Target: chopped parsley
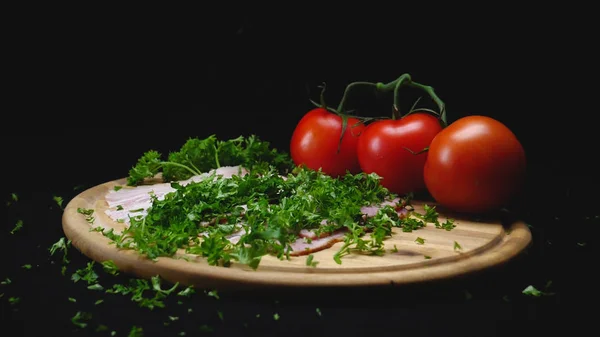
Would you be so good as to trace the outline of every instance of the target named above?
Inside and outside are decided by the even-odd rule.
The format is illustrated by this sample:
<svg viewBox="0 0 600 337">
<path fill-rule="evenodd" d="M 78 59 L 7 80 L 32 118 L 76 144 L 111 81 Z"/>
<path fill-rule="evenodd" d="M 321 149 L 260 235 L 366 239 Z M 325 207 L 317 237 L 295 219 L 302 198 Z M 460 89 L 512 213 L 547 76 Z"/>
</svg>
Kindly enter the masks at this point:
<svg viewBox="0 0 600 337">
<path fill-rule="evenodd" d="M 389 205 L 379 208 L 374 216 L 364 217 L 361 207 L 376 205 L 396 197 L 380 184 L 380 177 L 375 174 L 357 173 L 334 178 L 318 171 L 294 165 L 287 153 L 279 152 L 254 136 L 223 140 L 213 135 L 205 139 L 191 138 L 176 152 L 171 152 L 165 161 L 159 152 L 151 150 L 143 154 L 129 172 L 128 185 L 138 185 L 148 178 L 156 178 L 160 172 L 162 181 L 169 182 L 174 191 L 160 199 L 151 194 L 151 206 L 146 209 L 147 215 L 131 216 L 129 225 L 120 234 L 112 230 L 100 231 L 120 249 L 132 249 L 154 261 L 159 257 L 173 257 L 179 250 L 204 257 L 210 265 L 228 267 L 234 262 L 257 268 L 263 256 L 271 255 L 281 259 L 288 259 L 294 242 L 299 238 L 300 230 L 309 230 L 319 235 L 341 230 L 346 232 L 341 248 L 334 254 L 333 260 L 340 265 L 343 257 L 354 252 L 383 256 L 385 250 L 384 240 L 392 236 L 392 228 L 399 228 L 404 232 L 412 232 L 433 223 L 438 228 L 451 229 L 453 220 L 440 225 L 435 207 L 424 205 L 425 214 L 410 211 L 413 216 L 400 216 L 397 209 Z M 211 170 L 224 166 L 239 166 L 248 170 L 248 174 L 222 178 Z M 177 182 L 203 173 L 207 178 L 184 185 Z M 77 209 L 91 224 L 94 220 L 93 210 Z M 243 233 L 235 243 L 227 239 L 228 234 Z M 317 266 L 310 254 L 306 261 L 307 266 Z M 410 194 L 397 205 L 409 206 Z M 201 227 L 201 222 L 214 225 Z"/>
<path fill-rule="evenodd" d="M 313 261 L 314 257 L 314 255 L 313 254 L 309 254 L 306 259 L 306 265 L 308 266 L 315 267 L 317 266 L 319 262 L 317 261 Z"/>
<path fill-rule="evenodd" d="M 133 325 L 128 335 L 128 337 L 143 337 L 144 332 L 142 327 L 134 326 Z"/>
<path fill-rule="evenodd" d="M 17 194 L 15 193 L 11 193 L 11 200 L 7 201 L 6 204 L 7 206 L 11 206 L 13 202 L 18 202 L 19 198 Z"/>
<path fill-rule="evenodd" d="M 460 250 L 462 250 L 462 246 L 456 241 L 454 241 L 454 245 L 453 247 L 455 251 Z"/>
<path fill-rule="evenodd" d="M 63 252 L 63 256 L 62 260 L 63 264 L 68 264 L 69 262 L 67 255 L 68 249 L 71 245 L 71 241 L 66 239 L 65 237 L 61 237 L 60 239 L 49 248 L 50 256 L 54 255 L 57 251 L 62 250 Z"/>
<path fill-rule="evenodd" d="M 95 284 L 97 282 L 98 276 L 96 272 L 94 270 L 95 261 L 90 261 L 92 262 L 88 262 L 86 267 L 81 269 L 76 270 L 76 272 L 72 274 L 71 279 L 73 282 L 84 281 L 89 285 Z"/>
<path fill-rule="evenodd" d="M 130 169 L 127 184 L 131 186 L 140 184 L 147 178 L 153 178 L 160 172 L 164 181 L 184 180 L 196 175 L 224 166 L 235 166 L 240 165 L 249 169 L 262 168 L 273 166 L 279 169 L 281 173 L 285 173 L 294 166 L 288 154 L 271 148 L 269 143 L 261 140 L 255 135 L 226 140 L 219 140 L 214 134 L 204 139 L 189 138 L 179 151 L 171 152 L 166 160 L 161 159 L 162 154 L 152 149 L 143 154 L 134 167 Z"/>
<path fill-rule="evenodd" d="M 211 290 L 213 291 L 208 291 L 207 294 L 209 297 L 213 297 L 218 300 L 220 299 L 220 298 L 218 294 L 217 290 Z"/>
<path fill-rule="evenodd" d="M 103 270 L 109 274 L 114 275 L 119 275 L 119 270 L 114 261 L 110 260 L 107 260 L 102 262 Z"/>
<path fill-rule="evenodd" d="M 22 220 L 18 220 L 15 225 L 13 229 L 9 232 L 12 234 L 13 234 L 20 230 L 23 226 L 23 222 Z"/>
<path fill-rule="evenodd" d="M 88 321 L 92 318 L 92 314 L 87 312 L 78 311 L 71 319 L 71 322 L 78 327 L 83 329 L 83 328 L 87 327 L 88 323 L 86 322 Z"/>
<path fill-rule="evenodd" d="M 94 215 L 93 217 L 94 209 L 77 208 L 77 212 L 84 215 L 86 220 L 88 223 L 93 224 L 95 220 L 95 219 Z"/>
<path fill-rule="evenodd" d="M 63 201 L 64 201 L 62 197 L 58 196 L 53 196 L 53 199 L 58 206 L 63 210 L 64 210 L 63 205 Z"/>
<path fill-rule="evenodd" d="M 423 245 L 425 243 L 425 239 L 421 238 L 422 237 L 417 237 L 415 241 L 418 244 Z"/>
</svg>

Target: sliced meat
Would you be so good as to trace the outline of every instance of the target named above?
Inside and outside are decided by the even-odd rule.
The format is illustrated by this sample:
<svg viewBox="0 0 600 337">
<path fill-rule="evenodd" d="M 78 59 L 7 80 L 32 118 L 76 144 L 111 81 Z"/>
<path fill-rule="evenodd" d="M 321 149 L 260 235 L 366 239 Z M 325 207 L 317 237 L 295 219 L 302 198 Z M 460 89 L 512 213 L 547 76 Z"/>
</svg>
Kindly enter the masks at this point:
<svg viewBox="0 0 600 337">
<path fill-rule="evenodd" d="M 298 238 L 295 242 L 291 244 L 290 256 L 299 256 L 306 255 L 326 249 L 331 247 L 336 243 L 344 240 L 344 237 L 347 232 L 345 228 L 337 231 L 330 235 L 329 236 L 312 240 L 305 238 Z"/>
<path fill-rule="evenodd" d="M 299 232 L 299 236 L 302 238 L 314 239 L 326 237 L 330 235 L 332 233 L 326 232 L 321 233 L 318 237 L 315 231 L 316 230 L 308 229 L 303 229 Z M 322 220 L 320 224 L 322 226 L 327 225 L 327 220 Z"/>
<path fill-rule="evenodd" d="M 361 211 L 365 216 L 370 217 L 375 216 L 380 208 L 381 208 L 388 205 L 393 207 L 398 211 L 399 215 L 403 214 L 407 214 L 406 213 L 405 205 L 401 203 L 401 199 L 399 198 L 394 198 L 394 199 L 382 202 L 379 205 L 365 206 L 361 208 Z"/>
<path fill-rule="evenodd" d="M 105 212 L 110 218 L 116 221 L 121 219 L 129 224 L 129 215 L 146 215 L 146 209 L 150 207 L 152 203 L 152 195 L 155 195 L 159 200 L 163 200 L 166 194 L 176 191 L 171 187 L 171 183 L 160 183 L 151 185 L 142 185 L 134 187 L 126 187 L 117 191 L 111 190 L 104 196 L 109 208 Z M 248 174 L 248 170 L 239 166 L 228 166 L 219 168 L 203 174 L 194 176 L 188 179 L 177 182 L 184 186 L 190 183 L 205 180 L 213 174 L 226 178 L 230 178 L 235 175 L 243 175 Z M 130 213 L 133 210 L 137 210 L 135 214 Z M 116 209 L 120 206 L 123 209 Z"/>
</svg>

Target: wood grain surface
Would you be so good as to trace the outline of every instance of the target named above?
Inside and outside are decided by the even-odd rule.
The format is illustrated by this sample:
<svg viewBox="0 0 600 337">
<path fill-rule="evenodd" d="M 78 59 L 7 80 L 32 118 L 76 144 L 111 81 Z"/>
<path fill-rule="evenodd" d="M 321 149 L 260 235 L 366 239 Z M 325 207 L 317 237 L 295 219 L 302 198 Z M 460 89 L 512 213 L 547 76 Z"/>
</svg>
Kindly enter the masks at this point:
<svg viewBox="0 0 600 337">
<path fill-rule="evenodd" d="M 78 208 L 94 209 L 94 227 L 101 226 L 121 231 L 126 224 L 115 222 L 104 213 L 108 206 L 103 197 L 117 185 L 125 185 L 125 178 L 92 187 L 73 198 L 65 208 L 63 216 L 63 229 L 66 236 L 78 250 L 95 261 L 113 260 L 121 271 L 145 278 L 158 275 L 169 281 L 201 288 L 225 288 L 280 287 L 351 286 L 402 285 L 450 278 L 482 270 L 503 264 L 520 254 L 532 241 L 530 229 L 521 221 L 503 224 L 497 219 L 471 219 L 444 211 L 438 207 L 441 222 L 450 217 L 454 219 L 456 227 L 450 231 L 437 228 L 432 224 L 412 232 L 404 232 L 394 227 L 394 235 L 386 240 L 386 252 L 382 257 L 355 253 L 342 257 L 342 264 L 337 264 L 333 259 L 334 254 L 343 243 L 338 243 L 330 248 L 313 254 L 317 267 L 306 266 L 306 256 L 294 257 L 289 260 L 281 260 L 273 256 L 264 256 L 257 270 L 253 270 L 247 266 L 233 263 L 230 267 L 210 266 L 203 257 L 187 254 L 182 250 L 173 258 L 160 258 L 156 261 L 152 261 L 132 250 L 120 250 L 99 232 L 91 231 L 92 227 L 83 214 L 77 212 Z M 423 202 L 412 201 L 416 211 L 423 212 Z M 415 241 L 418 236 L 425 240 L 421 245 Z M 456 249 L 455 242 L 462 248 Z"/>
</svg>

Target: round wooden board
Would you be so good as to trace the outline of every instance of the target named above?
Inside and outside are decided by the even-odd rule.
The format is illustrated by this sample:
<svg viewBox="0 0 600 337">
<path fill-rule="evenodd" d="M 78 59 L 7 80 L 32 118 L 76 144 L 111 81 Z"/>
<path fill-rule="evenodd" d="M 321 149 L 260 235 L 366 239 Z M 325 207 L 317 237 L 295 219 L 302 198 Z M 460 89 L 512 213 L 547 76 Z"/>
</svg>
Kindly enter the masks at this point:
<svg viewBox="0 0 600 337">
<path fill-rule="evenodd" d="M 229 267 L 211 266 L 201 257 L 186 254 L 182 251 L 173 258 L 160 258 L 156 261 L 151 261 L 132 250 L 119 250 L 102 233 L 91 231 L 92 227 L 100 226 L 121 230 L 125 224 L 114 222 L 103 212 L 108 208 L 104 196 L 117 185 L 125 185 L 125 178 L 102 184 L 86 190 L 71 200 L 66 207 L 63 216 L 63 229 L 67 238 L 72 241 L 72 245 L 88 257 L 99 262 L 111 260 L 124 272 L 146 278 L 158 275 L 171 282 L 203 288 L 231 288 L 235 289 L 283 286 L 296 287 L 401 285 L 450 278 L 500 265 L 515 257 L 529 245 L 532 239 L 530 229 L 521 221 L 503 225 L 498 219 L 470 219 L 443 211 L 438 207 L 441 223 L 448 218 L 454 219 L 456 227 L 449 231 L 437 228 L 432 224 L 412 232 L 404 232 L 394 227 L 394 235 L 386 240 L 386 253 L 382 256 L 355 254 L 343 256 L 341 265 L 333 261 L 333 255 L 343 243 L 337 243 L 330 248 L 313 254 L 317 267 L 306 266 L 306 256 L 294 257 L 289 260 L 281 260 L 271 256 L 264 256 L 257 270 L 235 263 Z M 77 212 L 77 208 L 94 209 L 94 225 L 88 222 L 83 214 Z M 412 201 L 416 211 L 423 212 L 423 203 Z M 417 244 L 417 237 L 424 238 L 424 244 Z M 456 250 L 455 243 L 462 248 Z"/>
</svg>

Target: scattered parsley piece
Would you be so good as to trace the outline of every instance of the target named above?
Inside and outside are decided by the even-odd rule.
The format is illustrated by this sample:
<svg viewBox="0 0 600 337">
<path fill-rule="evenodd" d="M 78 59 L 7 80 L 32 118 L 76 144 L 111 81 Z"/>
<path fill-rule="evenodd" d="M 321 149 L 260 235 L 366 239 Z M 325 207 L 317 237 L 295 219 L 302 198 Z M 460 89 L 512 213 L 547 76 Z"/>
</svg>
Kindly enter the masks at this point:
<svg viewBox="0 0 600 337">
<path fill-rule="evenodd" d="M 99 332 L 108 331 L 108 327 L 105 325 L 104 324 L 100 324 L 95 330 L 95 332 Z"/>
<path fill-rule="evenodd" d="M 0 282 L 1 285 L 8 285 L 12 283 L 11 279 L 7 277 L 4 281 Z"/>
<path fill-rule="evenodd" d="M 193 312 L 193 309 L 192 308 L 188 308 L 187 310 L 188 314 Z"/>
<path fill-rule="evenodd" d="M 117 266 L 114 262 L 113 260 L 107 260 L 102 262 L 103 270 L 108 273 L 112 275 L 119 275 L 119 270 Z"/>
<path fill-rule="evenodd" d="M 63 252 L 63 257 L 62 261 L 64 265 L 69 263 L 67 256 L 68 249 L 71 245 L 71 241 L 69 240 L 67 241 L 65 237 L 61 237 L 60 239 L 49 248 L 50 255 L 53 256 L 57 251 L 62 250 Z"/>
<path fill-rule="evenodd" d="M 179 285 L 179 283 L 175 283 L 171 288 L 167 289 L 162 289 L 161 286 L 161 278 L 157 275 L 158 276 L 153 276 L 151 279 L 153 288 L 156 292 L 161 293 L 165 295 L 168 295 L 175 291 Z"/>
<path fill-rule="evenodd" d="M 218 294 L 217 290 L 213 290 L 208 292 L 207 293 L 208 296 L 216 298 L 218 301 L 220 298 Z"/>
<path fill-rule="evenodd" d="M 213 328 L 207 325 L 201 325 L 199 328 L 200 331 L 203 332 L 213 332 Z"/>
<path fill-rule="evenodd" d="M 6 202 L 6 206 L 11 206 L 13 202 L 18 202 L 19 198 L 17 194 L 16 193 L 12 193 L 11 196 L 11 200 L 10 200 Z"/>
<path fill-rule="evenodd" d="M 389 250 L 394 253 L 395 253 L 399 251 L 396 245 L 393 245 L 395 246 L 391 249 Z"/>
<path fill-rule="evenodd" d="M 77 208 L 77 212 L 85 216 L 86 221 L 91 224 L 95 223 L 95 219 L 94 215 L 93 217 L 94 209 Z"/>
<path fill-rule="evenodd" d="M 27 269 L 28 270 L 32 268 L 32 265 L 30 264 L 26 264 L 22 265 L 23 270 L 24 269 Z"/>
<path fill-rule="evenodd" d="M 273 318 L 276 322 L 277 321 L 280 319 L 280 315 L 277 313 L 276 312 L 273 316 Z"/>
<path fill-rule="evenodd" d="M 63 210 L 64 210 L 63 205 L 63 201 L 64 201 L 62 197 L 58 196 L 53 196 L 53 199 L 58 206 Z"/>
<path fill-rule="evenodd" d="M 316 308 L 316 313 L 320 318 L 322 316 L 322 312 L 321 312 L 320 308 Z"/>
<path fill-rule="evenodd" d="M 188 297 L 195 293 L 194 287 L 193 286 L 189 286 L 182 290 L 177 293 L 178 296 L 183 296 Z"/>
<path fill-rule="evenodd" d="M 70 297 L 67 299 L 71 302 L 75 303 L 78 301 L 74 298 Z"/>
<path fill-rule="evenodd" d="M 532 285 L 528 285 L 522 292 L 522 293 L 527 295 L 532 296 L 538 297 L 543 295 L 543 292 L 539 290 Z"/>
<path fill-rule="evenodd" d="M 159 279 L 157 276 L 152 278 L 152 288 L 147 279 L 137 279 L 133 278 L 129 279 L 129 285 L 114 284 L 112 288 L 106 290 L 106 293 L 115 294 L 120 294 L 124 296 L 131 295 L 131 301 L 136 302 L 141 307 L 149 308 L 151 311 L 155 308 L 164 308 L 165 306 L 163 299 L 175 289 L 175 287 L 168 290 L 161 289 Z M 144 296 L 148 290 L 154 290 L 154 297 L 148 297 Z"/>
<path fill-rule="evenodd" d="M 111 331 L 111 336 L 116 336 L 117 332 L 115 331 Z"/>
<path fill-rule="evenodd" d="M 535 287 L 532 285 L 527 286 L 522 292 L 524 294 L 530 296 L 536 297 L 547 296 L 551 296 L 555 294 L 555 293 L 547 291 L 552 284 L 552 281 L 548 281 L 546 285 L 544 290 L 540 290 Z"/>
<path fill-rule="evenodd" d="M 11 305 L 15 305 L 19 303 L 20 303 L 20 297 L 10 297 L 8 300 Z"/>
<path fill-rule="evenodd" d="M 124 209 L 122 205 L 118 205 L 115 207 L 117 208 L 115 209 L 119 211 Z"/>
<path fill-rule="evenodd" d="M 13 229 L 9 232 L 12 234 L 13 234 L 21 229 L 22 229 L 23 225 L 23 221 L 22 220 L 18 220 L 15 225 Z"/>
<path fill-rule="evenodd" d="M 179 320 L 179 317 L 177 316 L 168 316 L 169 320 L 171 321 L 175 321 Z"/>
<path fill-rule="evenodd" d="M 462 248 L 460 244 L 456 241 L 454 241 L 454 245 L 453 248 L 455 251 L 458 250 L 462 250 Z"/>
<path fill-rule="evenodd" d="M 98 276 L 96 272 L 94 270 L 95 261 L 90 261 L 92 262 L 88 262 L 86 268 L 76 270 L 76 272 L 72 274 L 71 279 L 75 283 L 81 280 L 86 281 L 88 285 L 89 285 L 93 284 L 97 282 Z"/>
<path fill-rule="evenodd" d="M 113 189 L 115 190 L 113 191 L 120 191 L 118 190 L 122 189 L 123 186 L 117 185 L 115 185 Z"/>
<path fill-rule="evenodd" d="M 426 259 L 430 259 L 433 257 L 426 255 L 424 255 L 424 258 Z"/>
<path fill-rule="evenodd" d="M 307 256 L 306 261 L 306 265 L 308 266 L 315 267 L 317 266 L 319 262 L 317 261 L 313 261 L 314 257 L 313 254 L 311 254 Z"/>
<path fill-rule="evenodd" d="M 439 229 L 444 229 L 448 231 L 450 231 L 457 226 L 453 223 L 456 221 L 452 219 L 448 219 L 443 223 L 441 224 L 438 222 L 435 223 L 435 227 Z"/>
<path fill-rule="evenodd" d="M 217 311 L 217 314 L 220 320 L 223 321 L 224 321 L 224 316 L 222 312 L 221 311 Z"/>
<path fill-rule="evenodd" d="M 422 237 L 417 237 L 415 241 L 418 244 L 423 245 L 425 243 L 425 239 L 421 238 Z"/>
<path fill-rule="evenodd" d="M 87 289 L 92 290 L 101 290 L 105 289 L 98 283 L 95 283 L 95 284 L 88 286 Z"/>
<path fill-rule="evenodd" d="M 425 215 L 422 215 L 422 219 L 427 222 L 436 223 L 438 222 L 438 219 L 439 215 L 436 209 L 436 206 L 430 206 L 426 204 L 424 206 L 425 213 L 426 211 Z"/>
<path fill-rule="evenodd" d="M 136 326 L 132 326 L 132 327 L 128 335 L 128 337 L 143 337 L 143 328 L 141 327 Z"/>
<path fill-rule="evenodd" d="M 89 321 L 92 317 L 92 313 L 78 311 L 71 319 L 72 323 L 80 328 L 86 328 L 88 324 L 84 321 Z"/>
</svg>

